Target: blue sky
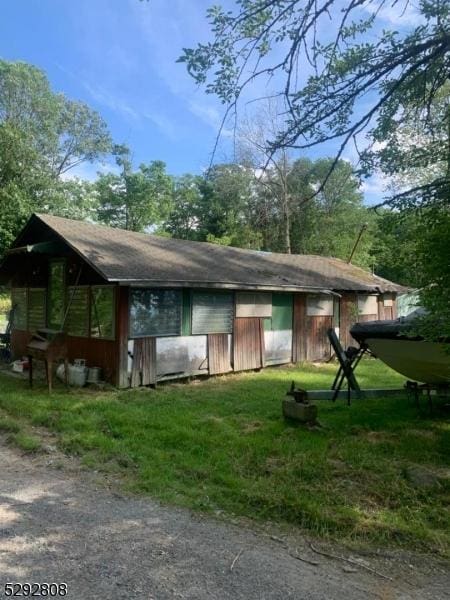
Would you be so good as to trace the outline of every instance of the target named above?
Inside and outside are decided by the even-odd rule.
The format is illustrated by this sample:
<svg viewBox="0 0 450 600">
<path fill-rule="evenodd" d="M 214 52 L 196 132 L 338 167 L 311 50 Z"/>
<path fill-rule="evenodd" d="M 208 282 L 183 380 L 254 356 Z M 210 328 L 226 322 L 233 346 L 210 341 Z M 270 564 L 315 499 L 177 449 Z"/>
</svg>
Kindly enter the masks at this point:
<svg viewBox="0 0 450 600">
<path fill-rule="evenodd" d="M 208 164 L 224 107 L 193 83 L 182 64 L 175 63 L 182 49 L 208 39 L 208 28 L 205 17 L 205 10 L 214 0 L 151 0 L 147 3 L 136 0 L 10 0 L 2 3 L 2 19 L 0 23 L 0 57 L 9 60 L 21 60 L 34 64 L 45 71 L 54 90 L 65 93 L 68 97 L 85 101 L 103 116 L 116 143 L 127 143 L 132 150 L 135 163 L 164 160 L 170 173 L 201 172 Z M 365 185 L 366 201 L 373 202 L 380 198 L 383 181 L 375 177 Z M 93 178 L 100 165 L 82 165 L 78 173 L 82 177 Z M 398 14 L 387 11 L 382 18 L 391 23 L 398 23 Z M 217 160 L 226 159 L 227 144 L 225 139 L 223 151 L 217 154 Z M 309 156 L 327 155 L 327 147 Z M 353 159 L 350 150 L 346 158 Z"/>
</svg>

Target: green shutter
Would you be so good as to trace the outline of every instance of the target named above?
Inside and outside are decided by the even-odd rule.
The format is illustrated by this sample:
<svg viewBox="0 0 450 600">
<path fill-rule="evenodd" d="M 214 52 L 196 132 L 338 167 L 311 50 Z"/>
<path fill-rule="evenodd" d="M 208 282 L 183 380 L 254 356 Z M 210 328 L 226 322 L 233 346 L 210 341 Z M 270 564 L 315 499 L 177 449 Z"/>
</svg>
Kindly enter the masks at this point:
<svg viewBox="0 0 450 600">
<path fill-rule="evenodd" d="M 87 337 L 89 334 L 89 287 L 69 287 L 67 300 L 68 304 L 68 311 L 66 319 L 65 328 L 68 334 L 74 336 Z"/>
<path fill-rule="evenodd" d="M 28 293 L 28 328 L 31 332 L 45 327 L 46 323 L 46 289 L 31 288 Z"/>
<path fill-rule="evenodd" d="M 193 302 L 192 313 L 192 333 L 197 334 L 220 333 L 231 333 L 232 329 L 234 308 L 234 299 L 232 293 L 214 292 L 194 292 L 192 302 Z"/>
<path fill-rule="evenodd" d="M 273 310 L 272 311 L 272 330 L 276 331 L 287 330 L 291 330 L 293 321 L 293 294 L 289 293 L 277 292 L 272 295 Z"/>
<path fill-rule="evenodd" d="M 13 328 L 21 330 L 27 330 L 27 288 L 13 288 L 11 296 L 12 307 L 14 311 L 13 316 Z"/>
<path fill-rule="evenodd" d="M 183 304 L 182 327 L 182 335 L 187 336 L 191 335 L 191 292 L 187 289 L 183 289 Z"/>
<path fill-rule="evenodd" d="M 272 318 L 270 317 L 263 319 L 264 329 L 264 331 L 271 331 L 272 329 Z"/>
</svg>

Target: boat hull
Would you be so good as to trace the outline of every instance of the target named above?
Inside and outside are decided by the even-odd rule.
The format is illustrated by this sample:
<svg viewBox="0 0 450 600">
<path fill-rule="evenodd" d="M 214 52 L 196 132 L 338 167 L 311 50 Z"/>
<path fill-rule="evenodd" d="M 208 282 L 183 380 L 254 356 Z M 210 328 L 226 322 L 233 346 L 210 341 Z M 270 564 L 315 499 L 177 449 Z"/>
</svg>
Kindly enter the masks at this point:
<svg viewBox="0 0 450 600">
<path fill-rule="evenodd" d="M 422 340 L 375 338 L 367 337 L 364 341 L 369 348 L 380 360 L 399 373 L 411 380 L 430 384 L 441 385 L 450 383 L 450 355 L 446 350 L 447 344 L 443 344 Z"/>
</svg>

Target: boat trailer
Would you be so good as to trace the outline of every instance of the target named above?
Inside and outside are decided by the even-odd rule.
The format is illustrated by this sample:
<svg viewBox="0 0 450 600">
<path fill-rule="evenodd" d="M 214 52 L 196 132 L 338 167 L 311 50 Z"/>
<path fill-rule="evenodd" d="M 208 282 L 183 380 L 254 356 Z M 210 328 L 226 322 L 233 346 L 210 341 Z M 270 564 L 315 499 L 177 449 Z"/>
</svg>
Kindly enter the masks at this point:
<svg viewBox="0 0 450 600">
<path fill-rule="evenodd" d="M 286 395 L 291 397 L 291 406 L 293 398 L 296 403 L 303 405 L 309 405 L 316 400 L 330 400 L 334 402 L 338 399 L 347 399 L 347 404 L 350 405 L 353 396 L 359 399 L 405 395 L 405 388 L 361 389 L 354 372 L 364 355 L 373 355 L 365 344 L 360 344 L 359 348 L 351 346 L 344 350 L 338 338 L 334 329 L 330 328 L 327 332 L 327 335 L 339 364 L 339 367 L 330 390 L 303 390 L 295 387 L 293 382 L 290 389 Z M 284 414 L 291 418 L 296 418 L 291 414 Z M 347 384 L 346 389 L 342 389 L 346 381 Z"/>
<path fill-rule="evenodd" d="M 347 404 L 350 405 L 352 397 L 363 399 L 391 396 L 403 396 L 407 395 L 415 400 L 416 405 L 420 408 L 420 397 L 426 396 L 430 410 L 432 412 L 432 400 L 436 397 L 450 397 L 450 387 L 446 384 L 440 385 L 422 384 L 408 380 L 403 388 L 394 388 L 361 389 L 354 372 L 364 355 L 375 356 L 365 344 L 360 344 L 358 348 L 351 346 L 344 350 L 334 330 L 330 328 L 326 333 L 338 361 L 339 367 L 330 390 L 305 390 L 295 387 L 294 381 L 286 395 L 301 405 L 309 405 L 316 400 L 330 400 L 334 402 L 338 399 L 347 399 Z M 348 385 L 343 390 L 345 383 Z"/>
</svg>

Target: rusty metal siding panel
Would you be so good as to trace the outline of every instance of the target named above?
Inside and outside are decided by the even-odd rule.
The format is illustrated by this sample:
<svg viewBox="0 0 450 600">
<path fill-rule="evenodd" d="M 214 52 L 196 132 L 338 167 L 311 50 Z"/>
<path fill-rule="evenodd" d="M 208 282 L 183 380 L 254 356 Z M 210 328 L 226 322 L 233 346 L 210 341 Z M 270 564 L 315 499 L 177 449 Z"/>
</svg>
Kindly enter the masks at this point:
<svg viewBox="0 0 450 600">
<path fill-rule="evenodd" d="M 212 375 L 216 374 L 225 373 L 231 371 L 231 367 L 229 343 L 229 335 L 220 333 L 221 334 L 210 334 L 207 336 L 208 362 L 209 373 Z"/>
<path fill-rule="evenodd" d="M 144 338 L 142 341 L 143 348 L 142 349 L 142 385 L 150 385 L 156 383 L 157 376 L 156 373 L 156 338 Z"/>
<path fill-rule="evenodd" d="M 92 367 L 96 366 L 102 368 L 102 377 L 107 381 L 114 384 L 117 380 L 117 342 L 114 340 L 107 340 L 94 338 L 88 339 L 81 337 L 68 336 L 67 339 L 69 361 L 72 362 L 77 358 L 84 358 L 88 367 Z"/>
<path fill-rule="evenodd" d="M 156 339 L 153 337 L 147 337 L 145 338 L 139 338 L 135 340 L 134 344 L 131 377 L 131 387 L 135 387 L 148 385 L 156 383 Z"/>
<path fill-rule="evenodd" d="M 321 361 L 328 360 L 331 356 L 331 349 L 327 334 L 328 329 L 333 326 L 333 317 L 329 316 L 315 316 L 311 317 L 307 317 L 307 335 L 306 358 L 309 361 Z"/>
<path fill-rule="evenodd" d="M 245 317 L 243 318 L 235 318 L 234 323 L 233 354 L 233 365 L 234 371 L 246 370 L 259 368 L 263 366 L 262 358 L 264 354 L 264 332 L 263 323 L 260 318 Z"/>
<path fill-rule="evenodd" d="M 358 320 L 357 313 L 357 294 L 350 292 L 345 292 L 341 294 L 340 307 L 340 341 L 343 347 L 346 348 L 351 345 L 355 345 L 355 341 L 351 336 L 349 331 L 352 325 Z"/>
</svg>

